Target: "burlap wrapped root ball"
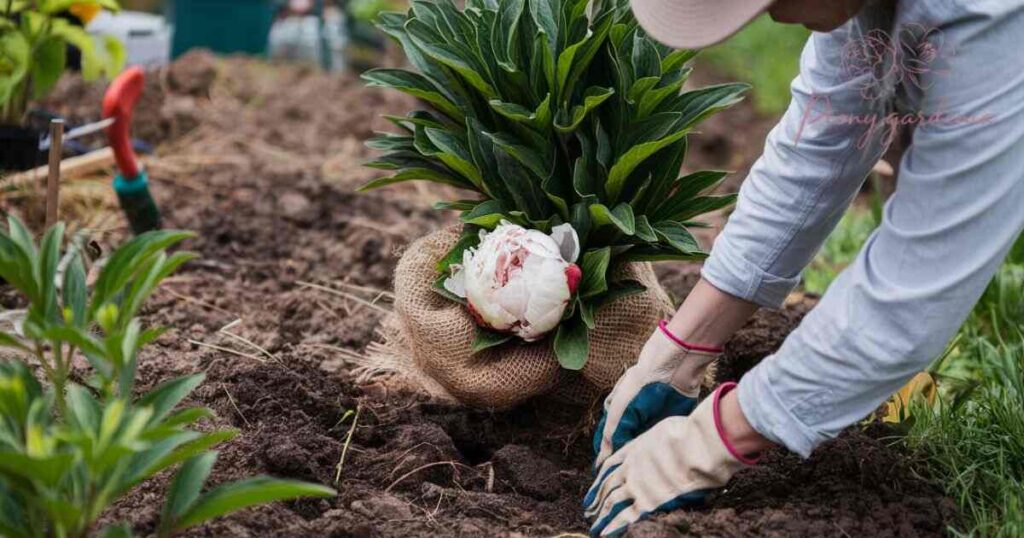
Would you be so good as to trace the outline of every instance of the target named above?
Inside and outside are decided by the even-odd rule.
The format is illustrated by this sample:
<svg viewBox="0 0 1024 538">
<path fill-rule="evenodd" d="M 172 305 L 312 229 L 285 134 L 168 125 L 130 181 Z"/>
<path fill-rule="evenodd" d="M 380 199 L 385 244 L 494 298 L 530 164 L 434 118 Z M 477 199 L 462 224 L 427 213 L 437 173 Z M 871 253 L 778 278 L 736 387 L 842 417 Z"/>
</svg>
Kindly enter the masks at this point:
<svg viewBox="0 0 1024 538">
<path fill-rule="evenodd" d="M 392 357 L 403 353 L 412 360 L 414 369 L 429 377 L 425 385 L 438 385 L 452 397 L 468 405 L 499 409 L 511 407 L 532 398 L 555 390 L 576 400 L 595 397 L 611 388 L 625 370 L 635 362 L 643 345 L 660 320 L 672 313 L 671 302 L 659 283 L 649 263 L 633 263 L 620 266 L 609 280 L 633 279 L 647 287 L 645 292 L 615 300 L 598 309 L 595 318 L 596 327 L 590 333 L 590 351 L 586 364 L 579 373 L 564 371 L 555 357 L 549 337 L 530 344 L 517 340 L 473 354 L 472 349 L 476 325 L 464 306 L 437 293 L 433 286 L 438 277 L 437 262 L 457 243 L 461 227 L 453 226 L 428 235 L 410 244 L 395 270 L 395 311 L 389 325 L 394 329 L 387 339 L 405 349 L 389 351 Z"/>
</svg>

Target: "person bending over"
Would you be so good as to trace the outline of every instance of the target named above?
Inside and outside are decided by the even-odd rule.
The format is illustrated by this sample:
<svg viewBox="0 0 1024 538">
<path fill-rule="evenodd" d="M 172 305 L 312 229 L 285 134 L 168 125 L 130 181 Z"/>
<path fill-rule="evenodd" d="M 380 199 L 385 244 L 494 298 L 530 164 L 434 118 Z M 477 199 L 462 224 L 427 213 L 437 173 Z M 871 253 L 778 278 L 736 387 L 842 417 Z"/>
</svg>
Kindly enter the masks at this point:
<svg viewBox="0 0 1024 538">
<path fill-rule="evenodd" d="M 702 277 L 673 318 L 654 331 L 635 365 L 623 375 L 605 402 L 605 412 L 595 436 L 596 480 L 583 502 L 595 536 L 615 535 L 649 514 L 696 503 L 775 444 L 807 458 L 816 447 L 867 415 L 933 360 L 957 331 L 1024 227 L 1024 11 L 1023 0 L 889 0 L 631 0 L 636 18 L 653 38 L 679 48 L 703 47 L 723 39 L 766 10 L 778 22 L 801 23 L 814 30 L 801 55 L 799 76 L 792 82 L 792 101 L 741 188 L 737 205 L 702 269 Z M 705 368 L 758 307 L 779 307 L 890 143 L 895 123 L 913 126 L 912 140 L 900 163 L 897 188 L 885 206 L 881 225 L 780 349 L 734 383 L 721 386 L 698 406 L 695 398 Z"/>
</svg>

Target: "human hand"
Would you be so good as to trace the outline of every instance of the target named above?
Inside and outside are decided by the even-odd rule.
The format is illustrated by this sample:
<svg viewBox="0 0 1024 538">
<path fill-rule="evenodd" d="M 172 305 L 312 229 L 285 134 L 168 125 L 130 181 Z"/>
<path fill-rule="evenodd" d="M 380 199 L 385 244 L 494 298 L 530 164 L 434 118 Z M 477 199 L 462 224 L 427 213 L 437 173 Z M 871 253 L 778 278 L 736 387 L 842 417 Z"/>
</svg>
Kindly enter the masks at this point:
<svg viewBox="0 0 1024 538">
<path fill-rule="evenodd" d="M 656 512 L 668 511 L 702 502 L 711 491 L 725 485 L 734 474 L 746 466 L 755 464 L 756 460 L 740 455 L 725 439 L 724 429 L 720 421 L 719 404 L 722 397 L 737 385 L 730 383 L 723 385 L 704 401 L 687 417 L 671 417 L 663 420 L 616 452 L 603 463 L 597 478 L 584 499 L 585 515 L 592 522 L 591 537 L 614 536 L 625 531 L 628 526 Z"/>
<path fill-rule="evenodd" d="M 642 350 L 637 364 L 626 371 L 605 401 L 605 409 L 594 436 L 595 469 L 599 468 L 612 454 L 662 420 L 668 417 L 688 415 L 697 405 L 697 398 L 705 368 L 722 354 L 720 349 L 688 345 L 671 333 L 663 320 Z"/>
</svg>

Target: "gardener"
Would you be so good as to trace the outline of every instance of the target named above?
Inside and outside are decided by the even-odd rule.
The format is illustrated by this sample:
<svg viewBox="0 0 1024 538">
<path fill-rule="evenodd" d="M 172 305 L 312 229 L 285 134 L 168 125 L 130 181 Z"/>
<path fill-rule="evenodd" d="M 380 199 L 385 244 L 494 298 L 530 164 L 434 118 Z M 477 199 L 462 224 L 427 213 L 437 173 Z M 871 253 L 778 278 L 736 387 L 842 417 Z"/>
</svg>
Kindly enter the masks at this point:
<svg viewBox="0 0 1024 538">
<path fill-rule="evenodd" d="M 766 9 L 779 22 L 802 23 L 815 31 L 802 54 L 801 73 L 792 85 L 792 102 L 741 189 L 738 204 L 704 266 L 701 279 L 672 320 L 653 332 L 636 365 L 625 373 L 605 403 L 606 414 L 595 437 L 597 479 L 583 503 L 595 536 L 612 534 L 655 511 L 667 510 L 697 502 L 776 443 L 806 458 L 817 446 L 867 415 L 939 355 L 969 313 L 1024 226 L 1024 56 L 1019 52 L 1024 29 L 1024 0 L 870 1 L 848 0 L 633 0 L 634 15 L 653 37 L 677 48 L 697 48 L 720 41 Z M 913 139 L 902 160 L 897 188 L 885 208 L 882 221 L 854 262 L 841 273 L 818 304 L 775 354 L 746 374 L 737 386 L 725 385 L 699 405 L 694 403 L 704 368 L 759 306 L 779 307 L 887 147 L 896 122 L 914 126 Z"/>
</svg>

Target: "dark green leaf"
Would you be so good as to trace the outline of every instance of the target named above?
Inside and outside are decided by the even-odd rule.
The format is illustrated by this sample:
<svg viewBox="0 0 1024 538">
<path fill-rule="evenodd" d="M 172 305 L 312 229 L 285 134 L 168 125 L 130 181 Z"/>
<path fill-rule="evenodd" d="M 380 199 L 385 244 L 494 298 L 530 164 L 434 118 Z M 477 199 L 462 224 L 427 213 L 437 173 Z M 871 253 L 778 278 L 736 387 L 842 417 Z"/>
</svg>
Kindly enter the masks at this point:
<svg viewBox="0 0 1024 538">
<path fill-rule="evenodd" d="M 381 68 L 365 72 L 360 76 L 371 86 L 376 86 L 392 88 L 432 104 L 439 111 L 456 120 L 462 120 L 464 116 L 460 109 L 431 81 L 422 75 L 399 69 L 385 69 Z"/>
<path fill-rule="evenodd" d="M 487 349 L 499 346 L 513 339 L 513 335 L 505 333 L 499 333 L 477 326 L 472 346 L 472 353 L 475 354 Z"/>
<path fill-rule="evenodd" d="M 582 280 L 579 287 L 579 295 L 585 299 L 602 293 L 607 290 L 607 272 L 611 256 L 611 252 L 609 247 L 605 247 L 600 249 L 585 252 L 581 257 L 580 266 L 582 274 Z"/>
<path fill-rule="evenodd" d="M 676 222 L 670 221 L 664 221 L 655 224 L 654 229 L 657 236 L 664 242 L 679 252 L 686 254 L 700 254 L 701 250 L 700 246 L 690 232 L 682 225 Z"/>
<path fill-rule="evenodd" d="M 586 363 L 589 352 L 589 336 L 587 326 L 579 315 L 562 322 L 559 326 L 554 339 L 554 350 L 559 363 L 563 368 L 576 371 L 581 370 Z"/>
</svg>

